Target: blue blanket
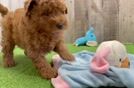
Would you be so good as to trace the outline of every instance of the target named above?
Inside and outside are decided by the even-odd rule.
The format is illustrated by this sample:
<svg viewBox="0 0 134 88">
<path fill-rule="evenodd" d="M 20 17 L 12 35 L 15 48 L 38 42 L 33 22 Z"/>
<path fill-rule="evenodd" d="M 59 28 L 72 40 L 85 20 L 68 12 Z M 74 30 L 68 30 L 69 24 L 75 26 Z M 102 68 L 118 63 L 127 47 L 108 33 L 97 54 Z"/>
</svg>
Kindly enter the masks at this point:
<svg viewBox="0 0 134 88">
<path fill-rule="evenodd" d="M 71 88 L 84 88 L 95 87 L 106 86 L 123 87 L 134 88 L 134 55 L 130 54 L 129 53 L 129 58 L 131 63 L 130 64 L 130 69 L 124 68 L 119 68 L 113 67 L 111 66 L 109 70 L 106 74 L 101 74 L 93 72 L 90 69 L 90 65 L 89 67 L 90 61 L 91 61 L 94 54 L 90 52 L 84 51 L 75 54 L 76 60 L 75 62 L 69 62 L 62 60 L 61 63 L 62 64 L 59 69 L 59 73 L 63 80 L 64 80 L 68 83 Z"/>
</svg>

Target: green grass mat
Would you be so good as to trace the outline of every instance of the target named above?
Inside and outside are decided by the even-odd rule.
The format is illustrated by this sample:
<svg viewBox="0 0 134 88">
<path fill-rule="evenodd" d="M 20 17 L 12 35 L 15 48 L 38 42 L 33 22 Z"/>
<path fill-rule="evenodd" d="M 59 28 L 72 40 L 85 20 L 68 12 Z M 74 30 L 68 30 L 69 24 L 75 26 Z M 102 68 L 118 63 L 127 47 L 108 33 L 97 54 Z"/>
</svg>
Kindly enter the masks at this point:
<svg viewBox="0 0 134 88">
<path fill-rule="evenodd" d="M 32 64 L 32 62 L 23 54 L 23 50 L 22 50 L 18 48 L 17 48 L 14 50 L 15 54 L 15 60 L 17 64 L 15 67 L 11 68 L 4 68 L 2 64 L 2 54 L 0 54 L 0 88 L 53 88 L 53 87 L 50 82 L 49 80 L 42 79 L 38 74 L 36 70 Z M 84 47 L 86 46 L 77 47 L 70 45 L 68 45 L 68 49 L 73 53 L 78 52 L 82 50 L 86 50 L 94 52 L 96 49 L 96 47 Z M 134 53 L 134 45 L 126 45 L 127 49 L 129 53 Z M 51 52 L 53 53 L 51 53 L 47 56 L 48 58 L 49 63 L 51 61 L 51 57 L 56 53 Z"/>
</svg>

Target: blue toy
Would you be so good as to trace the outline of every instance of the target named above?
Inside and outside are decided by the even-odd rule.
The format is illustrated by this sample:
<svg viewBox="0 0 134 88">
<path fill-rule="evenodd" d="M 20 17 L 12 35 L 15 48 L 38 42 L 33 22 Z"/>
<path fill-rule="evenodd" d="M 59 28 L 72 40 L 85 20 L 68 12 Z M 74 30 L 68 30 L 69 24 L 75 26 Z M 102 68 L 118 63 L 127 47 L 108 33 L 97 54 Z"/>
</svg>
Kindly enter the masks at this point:
<svg viewBox="0 0 134 88">
<path fill-rule="evenodd" d="M 85 36 L 77 39 L 75 42 L 75 45 L 78 46 L 84 45 L 91 46 L 97 46 L 97 42 L 96 35 L 94 33 L 94 28 L 92 27 L 90 27 Z"/>
</svg>

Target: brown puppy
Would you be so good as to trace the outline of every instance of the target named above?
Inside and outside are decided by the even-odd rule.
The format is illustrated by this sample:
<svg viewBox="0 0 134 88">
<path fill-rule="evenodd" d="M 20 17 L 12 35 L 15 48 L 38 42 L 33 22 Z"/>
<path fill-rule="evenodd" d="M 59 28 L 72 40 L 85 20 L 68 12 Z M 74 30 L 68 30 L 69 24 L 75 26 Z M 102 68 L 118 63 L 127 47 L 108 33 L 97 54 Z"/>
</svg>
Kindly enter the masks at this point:
<svg viewBox="0 0 134 88">
<path fill-rule="evenodd" d="M 11 67 L 15 65 L 15 61 L 13 59 L 13 50 L 15 46 L 16 45 L 17 45 L 25 50 L 26 55 L 31 59 L 35 66 L 38 70 L 42 77 L 45 78 L 49 79 L 57 76 L 57 73 L 55 69 L 51 67 L 51 65 L 44 59 L 44 55 L 53 50 L 54 51 L 58 53 L 62 58 L 66 60 L 73 61 L 74 59 L 73 55 L 69 53 L 67 49 L 64 44 L 63 37 L 63 33 L 67 26 L 67 18 L 66 20 L 67 9 L 65 5 L 64 0 L 28 0 L 25 4 L 25 8 L 19 9 L 14 12 L 9 12 L 5 15 L 6 10 L 4 6 L 0 5 L 4 9 L 0 9 L 0 11 L 4 16 L 2 22 L 3 29 L 2 36 L 3 34 L 3 39 L 2 43 L 4 56 L 4 65 L 7 67 Z"/>
</svg>

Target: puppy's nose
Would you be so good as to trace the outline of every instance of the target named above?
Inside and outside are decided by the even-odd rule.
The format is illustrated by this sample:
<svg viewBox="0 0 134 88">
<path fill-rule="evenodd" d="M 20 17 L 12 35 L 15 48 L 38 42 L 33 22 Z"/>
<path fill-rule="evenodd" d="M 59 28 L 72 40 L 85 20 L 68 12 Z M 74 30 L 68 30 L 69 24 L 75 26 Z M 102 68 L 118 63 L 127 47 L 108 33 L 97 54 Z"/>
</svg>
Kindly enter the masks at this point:
<svg viewBox="0 0 134 88">
<path fill-rule="evenodd" d="M 55 26 L 59 29 L 63 29 L 63 24 L 58 24 Z"/>
</svg>

